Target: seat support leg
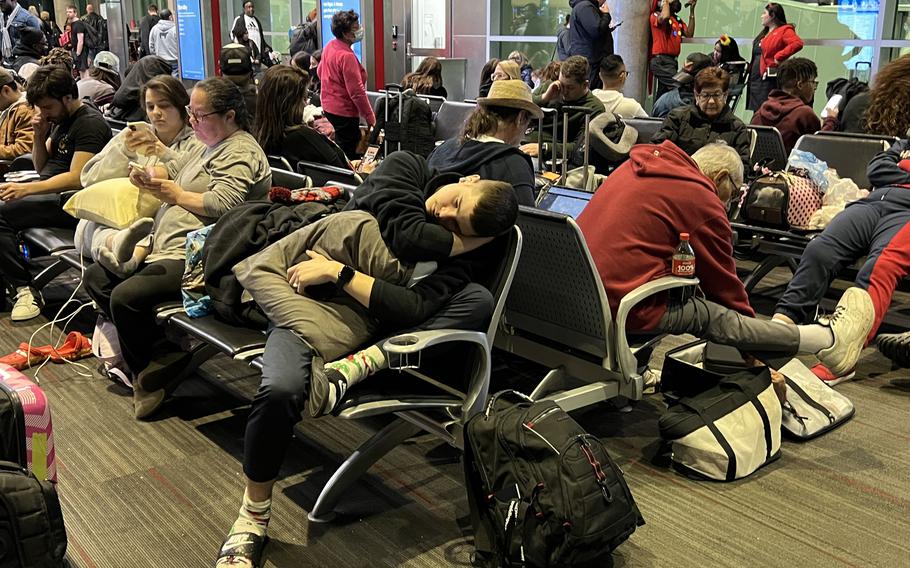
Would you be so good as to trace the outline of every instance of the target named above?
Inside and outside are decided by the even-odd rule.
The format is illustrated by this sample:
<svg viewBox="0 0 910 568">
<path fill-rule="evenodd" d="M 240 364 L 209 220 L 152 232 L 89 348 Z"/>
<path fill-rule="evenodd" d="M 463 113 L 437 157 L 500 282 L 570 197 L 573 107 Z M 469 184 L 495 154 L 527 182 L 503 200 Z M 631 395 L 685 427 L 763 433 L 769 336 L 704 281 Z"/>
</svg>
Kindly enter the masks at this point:
<svg viewBox="0 0 910 568">
<path fill-rule="evenodd" d="M 58 276 L 72 268 L 67 262 L 58 259 L 34 277 L 33 282 L 33 286 L 38 290 L 42 289 Z"/>
<path fill-rule="evenodd" d="M 743 283 L 747 293 L 751 294 L 755 286 L 775 268 L 784 264 L 789 264 L 789 257 L 775 255 L 766 258 L 747 276 Z"/>
<path fill-rule="evenodd" d="M 570 386 L 568 383 L 569 376 L 563 367 L 559 367 L 549 371 L 532 392 L 529 396 L 533 400 L 539 400 L 552 393 L 567 390 Z"/>
<path fill-rule="evenodd" d="M 406 440 L 422 431 L 419 427 L 399 418 L 385 427 L 374 435 L 351 454 L 338 468 L 323 488 L 312 510 L 308 515 L 308 521 L 318 523 L 330 522 L 335 516 L 334 508 L 342 497 L 348 493 L 348 489 L 375 463 Z"/>
</svg>

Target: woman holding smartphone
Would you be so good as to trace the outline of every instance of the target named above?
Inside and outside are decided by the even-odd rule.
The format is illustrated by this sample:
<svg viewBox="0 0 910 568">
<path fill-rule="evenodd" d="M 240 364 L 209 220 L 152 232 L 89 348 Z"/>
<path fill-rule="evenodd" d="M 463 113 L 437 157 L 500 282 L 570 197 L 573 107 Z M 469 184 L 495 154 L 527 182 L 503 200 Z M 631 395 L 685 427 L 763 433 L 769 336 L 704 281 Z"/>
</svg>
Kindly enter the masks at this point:
<svg viewBox="0 0 910 568">
<path fill-rule="evenodd" d="M 762 29 L 754 41 L 749 80 L 749 95 L 747 109 L 755 111 L 766 101 L 771 90 L 777 88 L 777 68 L 784 61 L 802 49 L 803 41 L 797 34 L 793 25 L 787 23 L 786 17 L 783 7 L 779 4 L 772 2 L 766 5 L 761 17 Z"/>
<path fill-rule="evenodd" d="M 105 180 L 130 177 L 130 162 L 149 163 L 167 163 L 176 159 L 186 152 L 201 151 L 202 145 L 195 137 L 186 112 L 189 96 L 181 82 L 170 75 L 160 75 L 148 81 L 142 89 L 141 103 L 151 123 L 131 123 L 110 141 L 103 150 L 88 161 L 81 173 L 80 180 L 84 188 Z M 119 231 L 82 219 L 77 226 L 75 244 L 80 253 L 96 262 L 109 264 L 108 259 L 99 255 L 102 248 L 114 249 L 114 237 Z M 137 231 L 150 223 L 150 219 L 138 220 Z"/>
<path fill-rule="evenodd" d="M 85 271 L 83 281 L 90 296 L 116 326 L 124 359 L 133 376 L 135 418 L 144 418 L 158 409 L 191 356 L 165 340 L 163 330 L 156 322 L 155 306 L 167 301 L 179 301 L 185 263 L 187 234 L 215 222 L 221 215 L 247 198 L 262 199 L 271 187 L 271 173 L 264 153 L 249 132 L 249 115 L 240 89 L 227 78 L 214 77 L 195 84 L 186 110 L 196 137 L 203 144 L 167 163 L 146 167 L 131 167 L 130 179 L 133 184 L 157 197 L 162 203 L 152 223 L 138 231 L 133 227 L 120 232 L 114 239 L 115 249 L 102 249 L 101 254 L 108 257 L 108 265 L 94 264 Z M 166 147 L 151 138 L 139 151 L 149 156 L 160 151 L 159 159 L 167 155 Z M 152 239 L 148 247 L 132 247 L 151 230 Z"/>
</svg>

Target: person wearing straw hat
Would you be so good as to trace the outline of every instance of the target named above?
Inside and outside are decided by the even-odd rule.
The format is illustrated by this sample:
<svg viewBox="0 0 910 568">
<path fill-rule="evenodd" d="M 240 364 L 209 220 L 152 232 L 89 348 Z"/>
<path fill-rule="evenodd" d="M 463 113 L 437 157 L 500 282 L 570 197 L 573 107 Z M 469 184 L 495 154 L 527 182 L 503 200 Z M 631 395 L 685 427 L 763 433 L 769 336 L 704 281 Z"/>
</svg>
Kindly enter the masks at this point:
<svg viewBox="0 0 910 568">
<path fill-rule="evenodd" d="M 500 80 L 493 83 L 487 97 L 478 98 L 478 106 L 466 121 L 461 136 L 444 142 L 429 157 L 429 165 L 443 173 L 455 172 L 464 175 L 479 175 L 481 179 L 504 181 L 511 184 L 521 205 L 534 206 L 535 179 L 532 162 L 528 155 L 518 149 L 521 139 L 532 121 L 542 117 L 543 113 L 539 106 L 533 102 L 530 90 L 522 80 Z"/>
</svg>

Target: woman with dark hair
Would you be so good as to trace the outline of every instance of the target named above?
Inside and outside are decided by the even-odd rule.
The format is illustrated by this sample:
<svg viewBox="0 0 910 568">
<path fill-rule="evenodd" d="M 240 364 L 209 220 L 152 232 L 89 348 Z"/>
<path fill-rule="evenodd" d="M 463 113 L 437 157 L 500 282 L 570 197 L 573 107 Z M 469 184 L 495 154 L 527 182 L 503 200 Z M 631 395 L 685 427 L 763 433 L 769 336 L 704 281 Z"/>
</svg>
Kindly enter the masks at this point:
<svg viewBox="0 0 910 568">
<path fill-rule="evenodd" d="M 733 37 L 723 33 L 715 43 L 712 55 L 712 61 L 714 65 L 723 67 L 725 63 L 740 62 L 744 61 L 739 51 L 737 42 Z"/>
<path fill-rule="evenodd" d="M 428 165 L 443 173 L 456 172 L 462 175 L 479 175 L 481 179 L 503 181 L 511 184 L 520 205 L 535 206 L 535 178 L 531 158 L 517 148 L 532 119 L 539 119 L 543 114 L 539 106 L 533 102 L 529 88 L 522 80 L 504 80 L 494 82 L 487 97 L 479 98 L 477 107 L 467 120 L 461 138 L 446 141 L 434 150 L 428 160 Z"/>
<path fill-rule="evenodd" d="M 159 75 L 172 73 L 172 67 L 170 63 L 159 57 L 150 55 L 142 58 L 134 64 L 124 78 L 120 87 L 115 93 L 110 106 L 106 112 L 106 116 L 123 121 L 144 121 L 148 119 L 141 101 L 143 86 L 151 79 Z"/>
<path fill-rule="evenodd" d="M 294 168 L 299 161 L 306 161 L 324 164 L 346 169 L 351 167 L 342 150 L 327 138 L 304 123 L 304 109 L 308 101 L 308 89 L 309 77 L 307 72 L 295 67 L 280 65 L 267 70 L 260 85 L 257 102 L 258 108 L 252 133 L 268 156 L 275 155 L 284 157 Z"/>
<path fill-rule="evenodd" d="M 695 103 L 674 109 L 666 117 L 660 129 L 651 139 L 651 144 L 659 144 L 666 140 L 672 141 L 690 156 L 707 144 L 722 141 L 733 148 L 740 156 L 744 165 L 748 165 L 751 142 L 751 135 L 745 124 L 736 117 L 726 102 L 729 93 L 730 77 L 726 71 L 717 67 L 709 67 L 696 74 L 694 87 Z"/>
<path fill-rule="evenodd" d="M 779 4 L 772 2 L 766 5 L 761 17 L 762 29 L 753 42 L 753 47 L 749 78 L 748 110 L 758 110 L 767 98 L 771 90 L 777 87 L 776 72 L 779 64 L 802 49 L 804 43 L 795 31 L 795 27 L 787 22 L 783 7 Z"/>
<path fill-rule="evenodd" d="M 442 66 L 436 57 L 428 57 L 423 60 L 415 71 L 407 74 L 402 80 L 402 89 L 412 89 L 418 94 L 422 94 L 434 96 L 447 97 L 448 93 L 442 83 Z"/>
<path fill-rule="evenodd" d="M 169 74 L 157 76 L 146 83 L 143 90 L 142 103 L 150 120 L 150 128 L 125 128 L 106 145 L 103 150 L 88 161 L 81 172 L 80 180 L 83 188 L 113 178 L 124 178 L 130 175 L 130 162 L 137 162 L 152 156 L 160 163 L 165 164 L 178 160 L 184 153 L 202 150 L 202 145 L 195 137 L 189 124 L 186 107 L 189 102 L 189 95 L 180 81 Z M 113 238 L 119 231 L 82 219 L 76 229 L 75 244 L 80 253 L 96 262 L 106 263 L 107 259 L 100 255 L 102 247 L 113 249 Z"/>
<path fill-rule="evenodd" d="M 359 22 L 359 15 L 353 10 L 337 12 L 332 18 L 331 30 L 335 38 L 326 45 L 318 69 L 321 86 L 320 98 L 325 115 L 334 127 L 337 142 L 350 160 L 358 158 L 357 148 L 361 139 L 360 118 L 364 118 L 370 129 L 376 122 L 376 117 L 366 93 L 366 71 L 351 48 L 353 44 L 362 41 L 365 33 Z"/>
<path fill-rule="evenodd" d="M 228 79 L 216 76 L 195 84 L 186 109 L 190 123 L 201 145 L 172 161 L 139 169 L 130 167 L 130 182 L 162 201 L 154 219 L 140 220 L 112 237 L 113 248 L 102 247 L 99 255 L 106 260 L 88 268 L 83 279 L 86 289 L 99 308 L 116 326 L 124 360 L 130 371 L 134 390 L 134 415 L 141 420 L 159 408 L 179 371 L 187 364 L 190 355 L 165 340 L 162 328 L 157 324 L 154 307 L 164 302 L 180 300 L 186 253 L 186 235 L 214 222 L 228 210 L 248 199 L 262 199 L 271 187 L 271 172 L 265 154 L 249 132 L 249 115 L 240 89 Z M 136 152 L 148 155 L 164 148 L 159 141 L 148 138 L 148 144 L 135 147 Z M 149 247 L 135 246 L 152 234 Z"/>
<path fill-rule="evenodd" d="M 532 91 L 532 95 L 537 96 L 541 96 L 544 94 L 551 83 L 558 80 L 561 65 L 561 61 L 552 61 L 545 66 L 540 72 L 540 83 L 538 87 Z"/>
<path fill-rule="evenodd" d="M 483 67 L 481 72 L 480 79 L 479 97 L 486 97 L 489 91 L 493 81 L 492 77 L 496 69 L 500 62 L 499 58 L 492 58 Z"/>
</svg>

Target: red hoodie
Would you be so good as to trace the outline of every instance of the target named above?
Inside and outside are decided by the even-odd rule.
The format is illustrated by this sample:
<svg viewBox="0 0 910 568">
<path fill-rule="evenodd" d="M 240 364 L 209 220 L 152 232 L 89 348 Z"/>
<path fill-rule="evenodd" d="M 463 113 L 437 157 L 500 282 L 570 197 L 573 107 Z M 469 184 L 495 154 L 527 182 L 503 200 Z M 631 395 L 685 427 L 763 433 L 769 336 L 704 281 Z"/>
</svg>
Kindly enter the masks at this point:
<svg viewBox="0 0 910 568">
<path fill-rule="evenodd" d="M 691 158 L 670 141 L 658 145 L 642 144 L 633 147 L 628 160 L 607 178 L 577 220 L 603 282 L 612 313 L 616 313 L 621 298 L 640 285 L 670 274 L 671 258 L 679 243 L 679 233 L 688 232 L 696 257 L 696 273 L 707 299 L 748 316 L 755 316 L 742 283 L 737 276 L 732 252 L 732 230 L 713 183 L 702 174 Z M 629 317 L 628 328 L 634 330 L 656 329 L 666 309 L 666 294 L 659 294 L 639 304 Z"/>
<path fill-rule="evenodd" d="M 805 134 L 813 134 L 821 128 L 822 124 L 812 108 L 800 99 L 781 90 L 774 89 L 770 92 L 769 97 L 753 116 L 751 124 L 775 127 L 780 131 L 787 154 L 791 151 L 800 137 Z"/>
</svg>

